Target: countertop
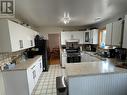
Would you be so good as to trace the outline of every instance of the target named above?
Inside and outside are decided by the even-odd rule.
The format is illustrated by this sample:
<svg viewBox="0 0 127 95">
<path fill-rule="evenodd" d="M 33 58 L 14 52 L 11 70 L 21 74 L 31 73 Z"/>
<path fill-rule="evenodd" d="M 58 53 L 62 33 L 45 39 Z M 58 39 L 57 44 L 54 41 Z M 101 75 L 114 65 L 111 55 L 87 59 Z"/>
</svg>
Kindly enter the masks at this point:
<svg viewBox="0 0 127 95">
<path fill-rule="evenodd" d="M 114 73 L 127 72 L 127 69 L 120 68 L 116 67 L 112 64 L 108 63 L 110 62 L 103 61 L 101 62 L 85 62 L 75 63 L 65 64 L 66 72 L 67 77 L 74 77 L 81 76 L 96 75 L 105 74 Z"/>
<path fill-rule="evenodd" d="M 16 64 L 15 68 L 11 70 L 4 70 L 1 72 L 10 71 L 21 70 L 25 70 L 29 68 L 29 67 L 33 65 L 33 63 L 37 61 L 41 56 L 42 55 L 38 55 L 38 56 L 33 57 L 35 58 L 30 58 L 23 62 Z"/>
</svg>

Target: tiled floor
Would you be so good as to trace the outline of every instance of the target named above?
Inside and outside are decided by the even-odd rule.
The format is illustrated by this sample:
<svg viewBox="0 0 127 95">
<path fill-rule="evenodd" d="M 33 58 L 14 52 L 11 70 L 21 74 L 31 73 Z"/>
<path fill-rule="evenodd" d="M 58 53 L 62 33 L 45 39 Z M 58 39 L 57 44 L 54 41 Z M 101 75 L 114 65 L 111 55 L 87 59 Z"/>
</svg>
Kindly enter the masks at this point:
<svg viewBox="0 0 127 95">
<path fill-rule="evenodd" d="M 42 72 L 42 73 L 35 88 L 34 89 L 32 95 L 57 95 L 56 92 L 56 77 L 59 76 L 65 75 L 64 70 L 65 69 L 61 69 L 60 65 L 50 65 L 49 70 L 48 72 Z"/>
</svg>

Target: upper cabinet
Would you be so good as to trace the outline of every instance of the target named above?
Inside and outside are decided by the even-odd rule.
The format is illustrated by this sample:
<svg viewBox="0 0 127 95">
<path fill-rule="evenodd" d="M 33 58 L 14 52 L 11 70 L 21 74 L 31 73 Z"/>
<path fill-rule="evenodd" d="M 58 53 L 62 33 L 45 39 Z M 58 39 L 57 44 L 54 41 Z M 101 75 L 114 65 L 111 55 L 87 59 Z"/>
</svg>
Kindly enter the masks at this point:
<svg viewBox="0 0 127 95">
<path fill-rule="evenodd" d="M 98 29 L 92 29 L 94 30 L 90 30 L 90 44 L 98 44 Z"/>
<path fill-rule="evenodd" d="M 71 40 L 75 41 L 79 41 L 79 44 L 83 44 L 83 32 L 81 31 L 76 31 L 70 32 L 72 31 L 68 31 L 66 32 L 61 32 L 61 45 L 66 45 L 67 40 L 68 41 L 73 41 Z"/>
<path fill-rule="evenodd" d="M 109 24 L 107 24 L 106 27 L 106 43 L 105 41 L 106 45 L 111 45 L 112 41 L 111 39 L 112 37 L 112 30 L 113 24 L 111 23 Z"/>
<path fill-rule="evenodd" d="M 98 44 L 98 29 L 91 29 L 93 30 L 88 30 L 84 32 L 84 44 Z"/>
<path fill-rule="evenodd" d="M 84 31 L 84 44 L 90 44 L 90 30 L 86 30 L 88 31 Z"/>
<path fill-rule="evenodd" d="M 123 38 L 123 43 L 122 47 L 125 48 L 127 48 L 127 14 L 125 17 L 124 29 Z"/>
<path fill-rule="evenodd" d="M 0 20 L 0 45 L 1 43 L 0 48 L 0 52 L 13 52 L 29 48 L 34 46 L 34 36 L 38 33 L 36 32 L 31 29 L 25 27 L 21 25 L 16 23 L 9 20 L 2 19 L 4 20 Z"/>
<path fill-rule="evenodd" d="M 120 20 L 115 22 L 114 22 L 106 25 L 106 45 L 120 46 L 121 44 L 122 39 L 121 41 L 122 33 L 122 20 Z"/>
</svg>

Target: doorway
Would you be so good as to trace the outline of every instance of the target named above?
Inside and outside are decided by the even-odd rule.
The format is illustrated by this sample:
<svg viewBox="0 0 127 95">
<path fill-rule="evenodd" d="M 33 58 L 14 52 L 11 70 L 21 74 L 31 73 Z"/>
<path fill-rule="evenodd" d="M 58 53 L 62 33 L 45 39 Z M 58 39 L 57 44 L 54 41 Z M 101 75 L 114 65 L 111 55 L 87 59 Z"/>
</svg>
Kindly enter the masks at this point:
<svg viewBox="0 0 127 95">
<path fill-rule="evenodd" d="M 60 35 L 58 34 L 48 34 L 49 44 L 49 54 L 50 56 L 49 60 L 50 58 L 49 64 L 50 62 L 50 65 L 56 64 L 60 64 L 60 48 L 59 47 L 60 43 L 59 45 L 60 41 Z"/>
</svg>

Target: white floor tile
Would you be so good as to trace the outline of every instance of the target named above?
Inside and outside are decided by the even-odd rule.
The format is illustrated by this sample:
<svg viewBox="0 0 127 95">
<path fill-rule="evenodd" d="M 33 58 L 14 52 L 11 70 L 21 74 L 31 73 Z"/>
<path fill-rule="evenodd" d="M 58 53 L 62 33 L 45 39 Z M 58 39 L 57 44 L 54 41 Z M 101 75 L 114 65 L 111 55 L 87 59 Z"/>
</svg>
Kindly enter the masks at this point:
<svg viewBox="0 0 127 95">
<path fill-rule="evenodd" d="M 61 69 L 60 65 L 50 65 L 49 70 L 48 72 L 42 72 L 42 73 L 36 86 L 33 91 L 32 95 L 57 95 L 56 92 L 56 77 L 59 76 L 65 75 L 64 70 L 65 69 Z"/>
</svg>

